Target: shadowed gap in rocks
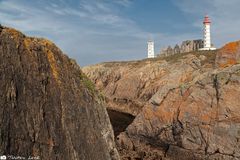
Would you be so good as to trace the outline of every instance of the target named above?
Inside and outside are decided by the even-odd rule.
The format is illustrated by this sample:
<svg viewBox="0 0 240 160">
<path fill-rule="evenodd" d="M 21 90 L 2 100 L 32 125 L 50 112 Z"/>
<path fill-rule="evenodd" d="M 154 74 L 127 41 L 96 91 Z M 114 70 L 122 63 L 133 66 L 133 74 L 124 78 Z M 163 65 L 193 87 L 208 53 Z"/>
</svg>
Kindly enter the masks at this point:
<svg viewBox="0 0 240 160">
<path fill-rule="evenodd" d="M 107 109 L 110 120 L 113 127 L 115 137 L 119 135 L 121 132 L 125 131 L 125 130 L 128 126 L 129 125 L 132 123 L 135 117 L 130 114 L 125 113 L 109 109 Z"/>
</svg>

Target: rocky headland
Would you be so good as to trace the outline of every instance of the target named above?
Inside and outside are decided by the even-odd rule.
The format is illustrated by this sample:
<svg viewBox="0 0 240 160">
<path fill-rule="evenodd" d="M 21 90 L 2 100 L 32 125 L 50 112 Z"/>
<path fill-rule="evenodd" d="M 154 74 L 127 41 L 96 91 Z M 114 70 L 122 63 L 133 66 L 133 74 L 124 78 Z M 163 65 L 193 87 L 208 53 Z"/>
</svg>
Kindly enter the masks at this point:
<svg viewBox="0 0 240 160">
<path fill-rule="evenodd" d="M 119 62 L 110 62 L 84 67 L 83 70 L 105 97 L 108 109 L 116 111 L 122 114 L 129 114 L 134 117 L 134 121 L 129 121 L 129 125 L 120 133 L 115 133 L 117 137 L 116 139 L 119 151 L 123 160 L 133 160 L 137 159 L 150 160 L 200 160 L 204 159 L 215 160 L 235 160 L 240 159 L 240 101 L 239 97 L 240 93 L 240 66 L 239 62 L 240 46 L 239 42 L 233 42 L 216 51 L 199 51 L 177 54 L 171 56 L 152 59 L 147 59 L 139 61 Z M 115 121 L 121 121 L 121 116 L 116 116 Z M 117 129 L 120 126 L 112 126 Z M 112 125 L 118 125 L 116 122 Z"/>
<path fill-rule="evenodd" d="M 232 42 L 215 51 L 198 51 L 174 54 L 169 56 L 137 61 L 103 63 L 85 67 L 81 70 L 74 60 L 69 58 L 53 43 L 45 39 L 29 37 L 14 29 L 0 26 L 0 154 L 9 156 L 13 155 L 23 157 L 38 157 L 42 159 L 105 160 L 196 160 L 240 160 L 240 41 Z"/>
</svg>

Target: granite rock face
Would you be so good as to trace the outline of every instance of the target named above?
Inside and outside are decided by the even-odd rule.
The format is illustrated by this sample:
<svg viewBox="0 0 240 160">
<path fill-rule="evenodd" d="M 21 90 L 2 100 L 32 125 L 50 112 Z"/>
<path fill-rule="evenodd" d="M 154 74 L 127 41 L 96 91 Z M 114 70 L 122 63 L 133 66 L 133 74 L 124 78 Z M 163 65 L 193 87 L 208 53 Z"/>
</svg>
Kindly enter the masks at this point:
<svg viewBox="0 0 240 160">
<path fill-rule="evenodd" d="M 205 53 L 204 51 L 202 54 L 193 55 L 191 54 L 187 54 L 182 58 L 175 57 L 167 59 L 160 58 L 153 60 L 149 60 L 122 62 L 111 62 L 88 66 L 82 68 L 83 72 L 95 83 L 97 89 L 101 90 L 106 99 L 108 108 L 131 114 L 135 116 L 139 114 L 144 106 L 161 87 L 168 87 L 165 85 L 172 86 L 179 85 L 187 81 L 191 80 L 193 75 L 199 74 L 200 69 L 204 64 L 204 70 L 209 70 L 212 66 L 212 60 L 214 63 L 215 57 L 214 52 Z M 204 55 L 208 54 L 211 58 L 211 63 L 209 63 L 205 60 L 202 61 L 200 57 L 204 56 Z"/>
<path fill-rule="evenodd" d="M 240 107 L 240 100 L 238 99 L 240 92 L 240 65 L 236 65 L 236 66 L 222 70 L 217 70 L 204 73 L 194 77 L 192 81 L 178 85 L 167 87 L 160 88 L 156 94 L 151 99 L 149 104 L 145 105 L 141 113 L 137 116 L 132 124 L 127 128 L 126 132 L 120 135 L 118 141 L 122 148 L 134 149 L 138 148 L 143 152 L 145 150 L 149 151 L 153 149 L 158 150 L 159 156 L 163 155 L 167 158 L 180 160 L 193 159 L 240 159 L 240 145 L 239 139 L 240 133 Z"/>
<path fill-rule="evenodd" d="M 29 156 L 39 156 L 40 159 L 46 159 L 96 160 L 119 159 L 118 153 L 115 147 L 114 137 L 111 125 L 105 108 L 100 96 L 99 97 L 92 84 L 81 71 L 79 66 L 65 55 L 51 42 L 47 40 L 27 37 L 21 33 L 13 29 L 2 27 L 0 31 L 0 129 L 0 154 L 28 157 Z"/>
<path fill-rule="evenodd" d="M 240 132 L 240 102 L 239 98 L 240 92 L 240 65 L 234 65 L 223 69 L 215 66 L 215 56 L 217 51 L 203 51 L 194 53 L 173 55 L 169 57 L 163 57 L 151 60 L 146 60 L 130 62 L 116 62 L 100 64 L 83 68 L 83 70 L 103 93 L 104 93 L 108 100 L 108 107 L 135 115 L 136 117 L 126 130 L 118 135 L 117 142 L 122 159 L 136 159 L 153 160 L 157 159 L 170 160 L 200 160 L 204 159 L 215 160 L 235 160 L 240 159 L 240 144 L 239 140 Z M 126 99 L 119 104 L 116 99 Z M 128 105 L 130 101 L 140 105 Z M 138 107 L 138 110 L 133 109 Z"/>
<path fill-rule="evenodd" d="M 138 115 L 141 111 L 146 102 L 151 98 L 154 93 L 158 90 L 159 84 L 155 82 L 156 78 L 162 76 L 166 73 L 166 69 L 165 69 L 160 66 L 164 66 L 167 64 L 166 61 L 161 61 L 161 63 L 156 63 L 154 64 L 147 61 L 139 63 L 137 62 L 124 62 L 108 63 L 100 64 L 92 66 L 84 67 L 83 70 L 88 76 L 95 84 L 97 88 L 102 91 L 103 95 L 105 95 L 107 103 L 107 107 L 118 111 L 123 112 L 130 114 L 134 116 Z"/>
<path fill-rule="evenodd" d="M 240 41 L 235 41 L 237 42 L 231 42 L 227 44 L 223 47 L 217 52 L 216 61 L 216 65 L 220 67 L 226 67 L 236 64 L 240 63 Z"/>
</svg>

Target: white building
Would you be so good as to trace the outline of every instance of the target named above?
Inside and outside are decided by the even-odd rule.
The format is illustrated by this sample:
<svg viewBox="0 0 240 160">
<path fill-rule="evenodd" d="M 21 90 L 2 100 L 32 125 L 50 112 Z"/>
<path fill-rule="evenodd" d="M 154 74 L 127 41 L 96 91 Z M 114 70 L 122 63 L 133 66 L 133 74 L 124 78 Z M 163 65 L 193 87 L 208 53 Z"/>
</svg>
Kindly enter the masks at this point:
<svg viewBox="0 0 240 160">
<path fill-rule="evenodd" d="M 149 42 L 148 40 L 148 58 L 154 58 L 155 57 L 154 50 L 154 41 L 150 40 Z"/>
<path fill-rule="evenodd" d="M 211 40 L 211 34 L 210 30 L 211 32 L 210 28 L 211 24 L 210 18 L 206 15 L 203 22 L 204 28 L 204 33 L 203 31 L 204 35 L 203 39 L 204 41 L 204 48 L 198 49 L 201 50 L 216 50 L 216 48 L 212 47 Z"/>
</svg>

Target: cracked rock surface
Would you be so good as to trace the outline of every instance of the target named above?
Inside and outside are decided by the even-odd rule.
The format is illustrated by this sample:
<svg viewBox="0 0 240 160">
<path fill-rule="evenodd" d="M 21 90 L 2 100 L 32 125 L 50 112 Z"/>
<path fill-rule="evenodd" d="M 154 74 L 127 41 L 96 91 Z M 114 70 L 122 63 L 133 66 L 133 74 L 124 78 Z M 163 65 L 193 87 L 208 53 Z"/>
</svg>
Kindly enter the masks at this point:
<svg viewBox="0 0 240 160">
<path fill-rule="evenodd" d="M 115 146 L 113 131 L 105 108 L 101 98 L 97 93 L 93 85 L 82 72 L 76 63 L 65 55 L 50 41 L 43 39 L 27 37 L 14 29 L 1 27 L 0 32 L 0 154 L 20 156 L 38 156 L 44 160 L 52 159 L 79 160 L 102 160 L 119 159 L 118 153 Z"/>
<path fill-rule="evenodd" d="M 129 62 L 118 62 L 104 63 L 86 67 L 83 70 L 103 93 L 105 94 L 108 100 L 108 107 L 135 115 L 136 117 L 126 130 L 118 135 L 117 142 L 122 159 L 135 159 L 154 160 L 158 159 L 169 160 L 200 160 L 204 159 L 215 160 L 235 160 L 240 159 L 240 101 L 239 97 L 240 93 L 240 65 L 236 64 L 223 68 L 215 66 L 215 55 L 221 53 L 223 50 L 210 52 L 206 51 L 200 52 L 181 54 L 163 58 Z M 129 105 L 130 101 L 140 105 Z M 121 99 L 125 99 L 125 101 L 118 101 Z"/>
<path fill-rule="evenodd" d="M 202 159 L 206 158 L 211 159 L 239 159 L 240 147 L 239 137 L 240 135 L 240 102 L 239 98 L 240 92 L 240 64 L 214 73 L 211 72 L 187 87 L 182 95 L 181 87 L 177 87 L 169 91 L 166 97 L 158 104 L 147 104 L 131 125 L 127 128 L 126 133 L 119 136 L 118 143 L 122 145 L 125 149 L 125 144 L 121 141 L 130 141 L 135 148 L 147 148 L 152 147 L 156 149 L 162 148 L 166 157 L 174 159 Z M 216 158 L 220 156 L 221 158 Z"/>
</svg>

